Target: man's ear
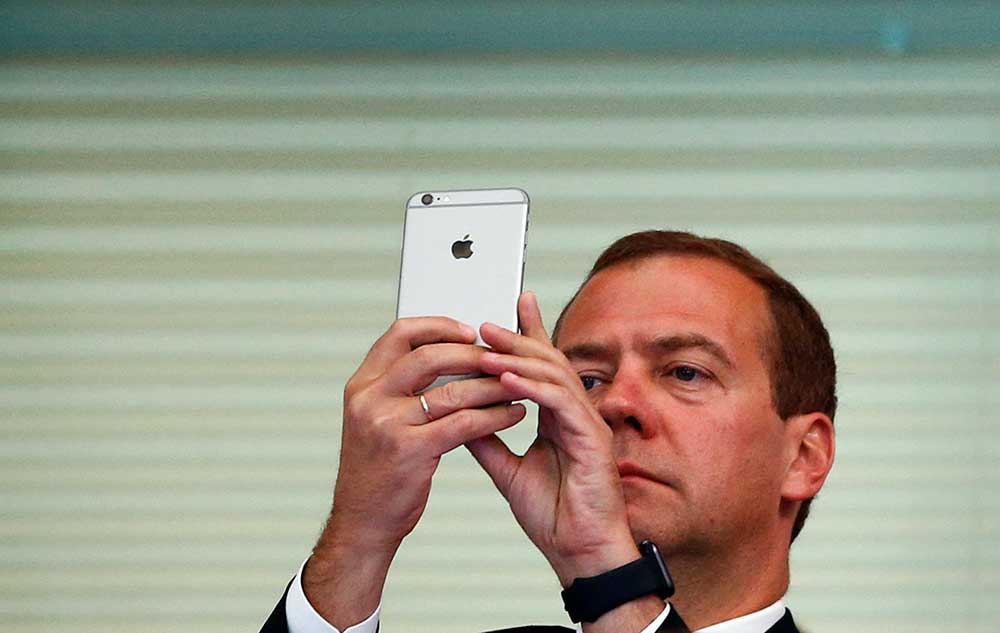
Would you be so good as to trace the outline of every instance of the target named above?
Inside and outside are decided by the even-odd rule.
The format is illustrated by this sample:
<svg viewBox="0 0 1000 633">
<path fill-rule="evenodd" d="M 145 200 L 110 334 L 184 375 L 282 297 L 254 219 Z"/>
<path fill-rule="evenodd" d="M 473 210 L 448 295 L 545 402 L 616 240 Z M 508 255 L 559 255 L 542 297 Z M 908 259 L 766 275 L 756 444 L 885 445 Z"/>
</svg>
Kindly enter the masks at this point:
<svg viewBox="0 0 1000 633">
<path fill-rule="evenodd" d="M 785 422 L 786 461 L 787 465 L 785 477 L 781 489 L 782 498 L 791 501 L 802 501 L 813 498 L 820 490 L 833 464 L 835 453 L 835 436 L 833 424 L 829 417 L 822 413 L 814 412 L 790 417 Z"/>
</svg>

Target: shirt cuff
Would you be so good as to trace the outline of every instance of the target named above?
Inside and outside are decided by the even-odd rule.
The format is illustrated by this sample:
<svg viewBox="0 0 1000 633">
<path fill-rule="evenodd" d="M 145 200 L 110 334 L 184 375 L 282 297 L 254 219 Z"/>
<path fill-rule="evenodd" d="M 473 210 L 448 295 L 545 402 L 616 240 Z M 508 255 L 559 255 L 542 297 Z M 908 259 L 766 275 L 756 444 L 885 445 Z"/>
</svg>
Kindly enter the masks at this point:
<svg viewBox="0 0 1000 633">
<path fill-rule="evenodd" d="M 656 633 L 659 628 L 666 619 L 670 612 L 671 608 L 671 604 L 666 603 L 663 611 L 648 625 L 639 632 L 642 633 Z"/>
<path fill-rule="evenodd" d="M 301 566 L 290 586 L 285 601 L 285 611 L 289 633 L 378 633 L 378 628 L 381 603 L 376 607 L 374 612 L 363 621 L 346 629 L 342 632 L 324 619 L 312 606 L 305 595 L 302 585 L 302 573 L 308 557 Z"/>
</svg>

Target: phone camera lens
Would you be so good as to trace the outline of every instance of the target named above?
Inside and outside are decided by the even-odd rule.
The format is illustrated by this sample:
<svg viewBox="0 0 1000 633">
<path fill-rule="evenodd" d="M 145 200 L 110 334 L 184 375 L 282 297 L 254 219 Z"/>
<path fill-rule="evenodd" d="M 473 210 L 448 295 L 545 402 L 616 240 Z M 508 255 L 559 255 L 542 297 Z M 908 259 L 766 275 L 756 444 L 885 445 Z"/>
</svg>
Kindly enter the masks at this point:
<svg viewBox="0 0 1000 633">
<path fill-rule="evenodd" d="M 421 198 L 422 203 L 425 205 L 430 205 L 433 201 L 433 196 L 430 194 L 424 194 Z"/>
</svg>

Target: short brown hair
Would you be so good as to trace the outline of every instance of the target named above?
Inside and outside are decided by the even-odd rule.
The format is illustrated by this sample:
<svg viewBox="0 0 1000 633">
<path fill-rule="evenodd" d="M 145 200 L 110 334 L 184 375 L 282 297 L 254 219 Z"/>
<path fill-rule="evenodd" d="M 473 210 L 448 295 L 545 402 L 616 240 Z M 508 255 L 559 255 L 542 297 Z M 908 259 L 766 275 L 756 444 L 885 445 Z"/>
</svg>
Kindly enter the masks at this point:
<svg viewBox="0 0 1000 633">
<path fill-rule="evenodd" d="M 587 283 L 599 272 L 616 265 L 661 255 L 705 257 L 723 262 L 741 272 L 764 290 L 767 297 L 771 321 L 764 351 L 769 370 L 773 405 L 780 418 L 785 420 L 794 415 L 820 411 L 833 420 L 837 404 L 835 359 L 828 333 L 815 309 L 792 284 L 743 247 L 726 240 L 702 237 L 688 232 L 652 230 L 630 234 L 617 240 L 600 255 L 578 290 L 563 309 L 556 323 L 553 339 L 557 335 L 567 310 Z M 802 502 L 792 528 L 791 541 L 797 537 L 808 515 L 812 498 Z"/>
</svg>

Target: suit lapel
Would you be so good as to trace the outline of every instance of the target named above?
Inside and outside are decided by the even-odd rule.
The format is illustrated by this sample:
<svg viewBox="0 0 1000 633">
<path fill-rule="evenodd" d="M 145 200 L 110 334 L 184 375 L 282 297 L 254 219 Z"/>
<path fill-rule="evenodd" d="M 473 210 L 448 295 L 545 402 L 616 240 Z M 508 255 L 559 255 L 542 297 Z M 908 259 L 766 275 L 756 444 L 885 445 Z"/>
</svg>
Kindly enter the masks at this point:
<svg viewBox="0 0 1000 633">
<path fill-rule="evenodd" d="M 286 617 L 285 602 L 291 582 L 289 582 L 281 599 L 274 608 L 262 627 L 259 633 L 288 633 L 288 629 Z"/>
<path fill-rule="evenodd" d="M 680 616 L 675 608 L 671 605 L 667 617 L 657 630 L 657 633 L 690 633 L 690 630 Z"/>
<path fill-rule="evenodd" d="M 791 612 L 786 608 L 785 612 L 781 619 L 772 626 L 766 633 L 800 633 L 794 622 Z"/>
</svg>

